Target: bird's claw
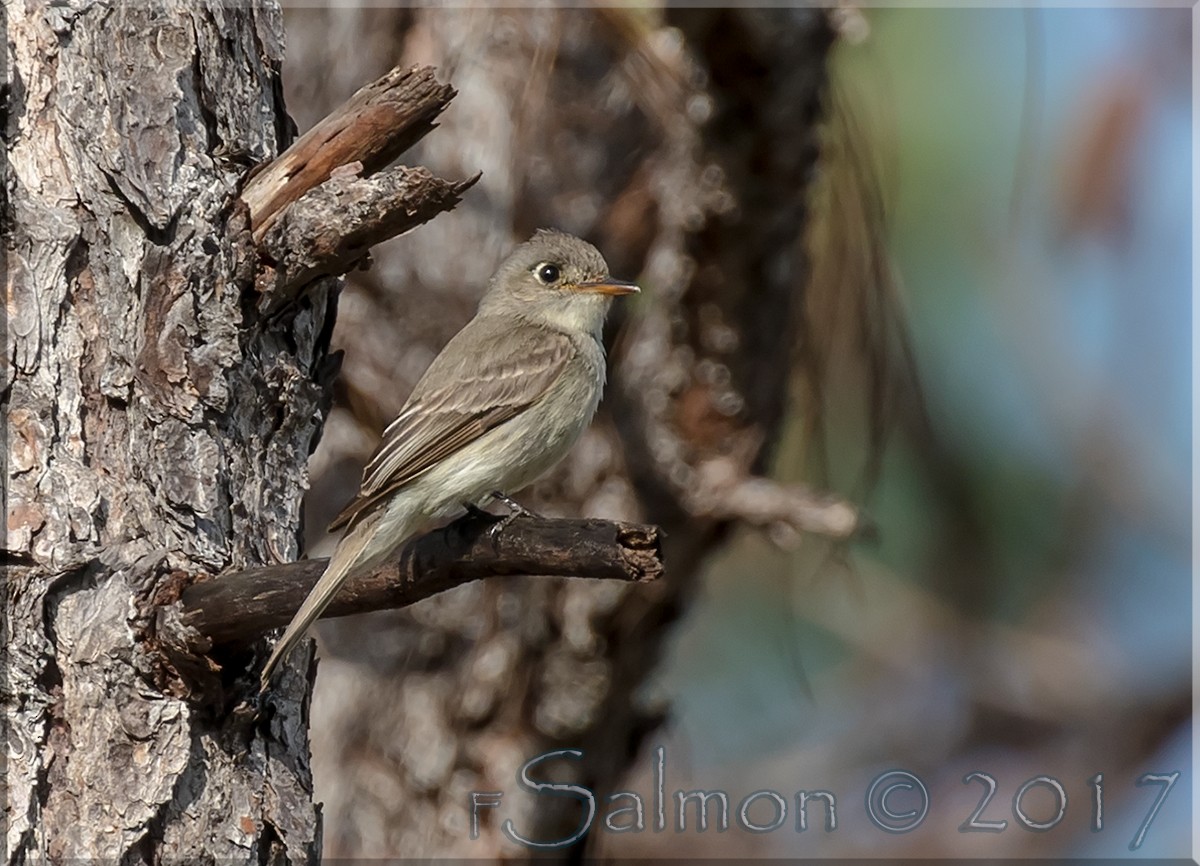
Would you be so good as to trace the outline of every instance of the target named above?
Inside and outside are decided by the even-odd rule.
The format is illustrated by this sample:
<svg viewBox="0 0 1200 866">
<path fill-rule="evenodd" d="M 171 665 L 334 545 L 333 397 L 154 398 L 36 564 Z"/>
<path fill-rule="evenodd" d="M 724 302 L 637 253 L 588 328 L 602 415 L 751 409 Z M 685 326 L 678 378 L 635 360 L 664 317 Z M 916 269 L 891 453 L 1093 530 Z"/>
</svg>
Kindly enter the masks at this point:
<svg viewBox="0 0 1200 866">
<path fill-rule="evenodd" d="M 521 515 L 514 511 L 496 521 L 493 525 L 488 528 L 486 532 L 494 547 L 497 544 L 500 536 L 507 527 L 516 519 Z"/>
<path fill-rule="evenodd" d="M 507 495 L 499 491 L 492 492 L 492 498 L 502 503 L 509 509 L 509 513 L 495 522 L 486 532 L 494 547 L 505 529 L 515 520 L 519 518 L 526 518 L 541 519 L 540 515 L 526 508 Z"/>
</svg>

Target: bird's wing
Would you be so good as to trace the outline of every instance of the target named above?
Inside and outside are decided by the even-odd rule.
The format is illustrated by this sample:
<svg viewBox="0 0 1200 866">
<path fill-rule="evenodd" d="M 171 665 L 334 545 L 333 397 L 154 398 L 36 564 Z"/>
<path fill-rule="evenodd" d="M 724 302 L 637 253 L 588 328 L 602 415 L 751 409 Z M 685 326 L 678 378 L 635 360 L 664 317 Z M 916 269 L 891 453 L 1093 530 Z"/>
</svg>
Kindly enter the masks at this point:
<svg viewBox="0 0 1200 866">
<path fill-rule="evenodd" d="M 395 420 L 385 430 L 380 445 L 365 468 L 359 494 L 330 524 L 330 531 L 346 525 L 387 499 L 392 493 L 492 429 L 508 421 L 541 398 L 561 374 L 575 350 L 567 335 L 537 327 L 536 339 L 521 339 L 523 330 L 534 330 L 536 326 L 516 324 L 505 328 L 490 328 L 488 334 L 476 329 L 471 339 L 466 339 L 467 329 L 454 338 L 434 361 Z"/>
</svg>

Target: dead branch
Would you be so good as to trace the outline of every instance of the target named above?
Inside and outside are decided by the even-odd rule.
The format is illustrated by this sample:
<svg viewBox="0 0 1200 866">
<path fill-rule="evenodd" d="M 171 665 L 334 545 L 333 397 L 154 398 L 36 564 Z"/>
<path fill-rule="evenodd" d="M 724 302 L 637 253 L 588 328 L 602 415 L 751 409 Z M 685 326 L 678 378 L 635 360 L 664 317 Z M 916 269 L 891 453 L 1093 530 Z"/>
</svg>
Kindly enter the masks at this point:
<svg viewBox="0 0 1200 866">
<path fill-rule="evenodd" d="M 408 231 L 457 205 L 463 192 L 476 183 L 480 175 L 458 183 L 445 180 L 420 167 L 396 166 L 365 179 L 355 173 L 336 171 L 332 177 L 297 200 L 269 225 L 259 245 L 272 264 L 261 268 L 256 281 L 261 298 L 260 306 L 280 304 L 318 276 L 340 276 L 364 258 L 372 246 Z"/>
<path fill-rule="evenodd" d="M 368 176 L 385 167 L 430 131 L 436 118 L 457 93 L 450 85 L 437 83 L 432 67 L 396 68 L 377 80 L 361 88 L 348 100 L 296 141 L 280 156 L 253 175 L 247 182 L 240 196 L 248 207 L 255 241 L 259 241 L 284 209 L 330 177 L 335 168 L 357 162 L 362 163 L 362 176 Z"/>
<path fill-rule="evenodd" d="M 493 540 L 488 534 L 493 518 L 469 515 L 407 544 L 393 561 L 371 573 L 349 579 L 324 615 L 328 617 L 405 607 L 443 591 L 482 578 L 501 575 L 555 576 L 647 582 L 662 575 L 661 530 L 654 526 L 591 520 L 523 518 L 514 521 Z M 326 559 L 313 559 L 228 574 L 192 585 L 182 592 L 183 623 L 197 634 L 195 649 L 205 651 L 213 645 L 245 643 L 289 621 L 325 568 Z"/>
</svg>

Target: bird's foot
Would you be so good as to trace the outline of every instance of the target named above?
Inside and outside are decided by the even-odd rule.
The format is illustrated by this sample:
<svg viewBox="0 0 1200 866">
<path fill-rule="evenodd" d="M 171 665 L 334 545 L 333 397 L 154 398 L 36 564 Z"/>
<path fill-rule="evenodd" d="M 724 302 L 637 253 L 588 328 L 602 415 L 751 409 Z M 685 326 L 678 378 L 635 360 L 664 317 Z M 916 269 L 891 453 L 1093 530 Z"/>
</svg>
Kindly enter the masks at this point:
<svg viewBox="0 0 1200 866">
<path fill-rule="evenodd" d="M 500 519 L 487 530 L 488 535 L 494 545 L 507 527 L 515 520 L 520 517 L 540 519 L 540 515 L 524 507 L 502 492 L 496 491 L 492 493 L 492 497 L 502 503 L 509 508 L 509 513 Z"/>
<path fill-rule="evenodd" d="M 487 529 L 487 534 L 492 543 L 493 547 L 495 547 L 501 534 L 514 520 L 520 516 L 517 512 L 511 512 L 498 520 L 494 524 Z"/>
</svg>

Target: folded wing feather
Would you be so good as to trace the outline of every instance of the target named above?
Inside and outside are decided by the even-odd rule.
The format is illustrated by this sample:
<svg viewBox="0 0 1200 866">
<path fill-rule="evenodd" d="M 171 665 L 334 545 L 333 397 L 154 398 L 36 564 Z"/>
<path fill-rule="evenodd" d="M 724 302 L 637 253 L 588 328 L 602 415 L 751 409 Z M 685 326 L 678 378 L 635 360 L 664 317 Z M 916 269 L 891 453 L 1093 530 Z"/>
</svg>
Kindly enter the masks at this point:
<svg viewBox="0 0 1200 866">
<path fill-rule="evenodd" d="M 364 470 L 359 494 L 330 524 L 331 531 L 350 524 L 387 500 L 394 492 L 450 456 L 537 402 L 553 385 L 576 350 L 566 335 L 521 322 L 502 329 L 493 328 L 471 340 L 462 339 L 474 321 L 449 343 L 420 380 L 401 412 L 384 432 L 383 439 Z M 538 329 L 537 339 L 521 339 L 520 329 Z"/>
</svg>

